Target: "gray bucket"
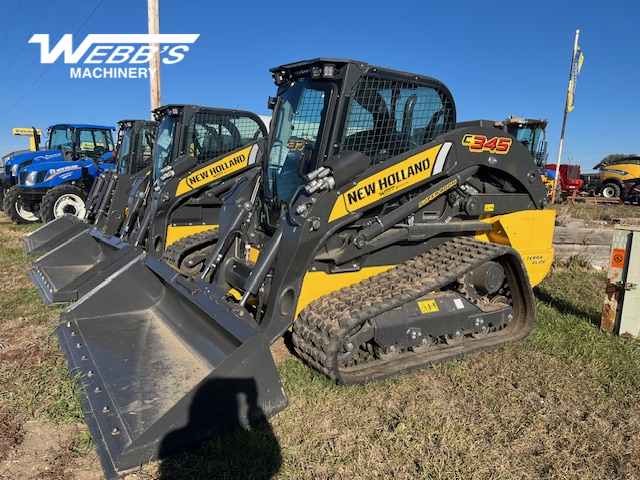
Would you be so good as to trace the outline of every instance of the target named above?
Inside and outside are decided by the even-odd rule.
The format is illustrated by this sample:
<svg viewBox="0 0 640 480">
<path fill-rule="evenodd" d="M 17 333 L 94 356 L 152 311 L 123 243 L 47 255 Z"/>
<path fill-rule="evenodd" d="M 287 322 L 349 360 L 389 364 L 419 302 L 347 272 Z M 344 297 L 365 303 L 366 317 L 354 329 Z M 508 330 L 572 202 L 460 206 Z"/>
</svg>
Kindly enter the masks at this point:
<svg viewBox="0 0 640 480">
<path fill-rule="evenodd" d="M 75 216 L 66 213 L 65 215 L 50 222 L 30 233 L 24 239 L 22 248 L 24 255 L 31 255 L 46 252 L 55 248 L 89 227 L 83 220 Z"/>
<path fill-rule="evenodd" d="M 253 320 L 233 312 L 215 286 L 209 285 L 206 291 L 194 289 L 168 266 L 146 255 L 131 261 L 108 280 L 63 312 L 61 325 L 56 329 L 59 341 L 70 370 L 77 378 L 85 394 L 84 414 L 105 473 L 112 476 L 139 465 L 195 446 L 224 429 L 261 422 L 285 408 L 287 403 L 278 372 L 269 350 L 270 341 L 259 332 Z"/>
<path fill-rule="evenodd" d="M 88 229 L 79 233 L 33 262 L 32 268 L 28 272 L 41 297 L 46 305 L 77 300 L 104 281 L 132 259 L 143 254 L 141 250 L 116 237 L 112 237 L 94 229 Z"/>
</svg>

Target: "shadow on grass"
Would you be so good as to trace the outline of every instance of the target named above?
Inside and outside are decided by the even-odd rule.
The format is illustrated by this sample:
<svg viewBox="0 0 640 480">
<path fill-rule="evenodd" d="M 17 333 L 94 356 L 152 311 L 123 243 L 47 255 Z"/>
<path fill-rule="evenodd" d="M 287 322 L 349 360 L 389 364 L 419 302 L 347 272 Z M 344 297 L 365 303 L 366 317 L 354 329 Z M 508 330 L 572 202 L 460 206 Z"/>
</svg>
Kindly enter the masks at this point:
<svg viewBox="0 0 640 480">
<path fill-rule="evenodd" d="M 600 314 L 593 309 L 583 308 L 565 299 L 556 297 L 541 289 L 535 287 L 534 291 L 535 297 L 541 301 L 546 303 L 556 309 L 559 313 L 573 315 L 582 318 L 587 318 L 592 325 L 600 326 Z"/>
<path fill-rule="evenodd" d="M 267 392 L 260 392 L 263 396 L 260 400 L 256 382 L 252 379 L 215 379 L 203 385 L 194 398 L 190 408 L 188 424 L 184 428 L 171 432 L 163 438 L 159 454 L 162 459 L 157 477 L 164 480 L 177 479 L 201 479 L 228 478 L 269 479 L 279 471 L 282 463 L 282 457 L 279 443 L 267 419 L 267 415 L 262 408 L 266 399 Z M 208 436 L 217 431 L 220 433 L 196 449 L 179 455 L 167 456 L 175 452 L 181 451 L 199 437 Z"/>
</svg>

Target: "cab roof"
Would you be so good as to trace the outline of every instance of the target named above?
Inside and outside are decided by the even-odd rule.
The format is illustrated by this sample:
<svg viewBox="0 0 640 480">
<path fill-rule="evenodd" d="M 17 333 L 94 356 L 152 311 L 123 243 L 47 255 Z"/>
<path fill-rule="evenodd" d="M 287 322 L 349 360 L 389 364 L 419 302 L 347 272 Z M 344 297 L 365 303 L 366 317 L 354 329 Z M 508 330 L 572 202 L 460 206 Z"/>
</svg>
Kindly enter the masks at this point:
<svg viewBox="0 0 640 480">
<path fill-rule="evenodd" d="M 94 129 L 111 130 L 115 131 L 117 127 L 113 126 L 96 125 L 90 124 L 66 124 L 55 124 L 50 126 L 49 129 L 53 129 L 55 127 L 70 127 L 74 129 Z"/>
</svg>

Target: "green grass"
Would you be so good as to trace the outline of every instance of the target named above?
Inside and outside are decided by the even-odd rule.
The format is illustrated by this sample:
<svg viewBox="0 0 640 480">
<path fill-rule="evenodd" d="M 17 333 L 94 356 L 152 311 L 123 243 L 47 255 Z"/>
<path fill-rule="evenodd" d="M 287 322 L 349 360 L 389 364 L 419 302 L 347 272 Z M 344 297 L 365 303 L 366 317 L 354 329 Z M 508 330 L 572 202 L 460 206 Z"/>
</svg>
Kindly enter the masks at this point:
<svg viewBox="0 0 640 480">
<path fill-rule="evenodd" d="M 223 435 L 196 451 L 180 455 L 142 470 L 148 478 L 267 478 L 423 478 L 444 479 L 581 478 L 592 479 L 637 478 L 640 465 L 640 343 L 611 336 L 597 327 L 605 276 L 584 267 L 578 258 L 570 263 L 557 263 L 547 279 L 536 289 L 538 320 L 529 339 L 494 351 L 476 355 L 383 381 L 354 387 L 338 387 L 294 357 L 278 367 L 291 405 L 264 425 Z"/>
<path fill-rule="evenodd" d="M 278 466 L 275 478 L 432 478 L 437 479 L 588 478 L 637 478 L 640 465 L 640 342 L 621 339 L 603 332 L 597 325 L 602 304 L 605 277 L 576 259 L 568 263 L 557 262 L 547 279 L 536 289 L 538 316 L 534 331 L 525 341 L 388 380 L 355 387 L 338 387 L 294 357 L 278 367 L 291 405 L 269 421 L 269 425 L 223 435 L 195 452 L 181 455 L 144 470 L 151 479 L 159 473 L 207 478 L 263 478 Z M 265 447 L 277 443 L 278 451 Z"/>
<path fill-rule="evenodd" d="M 40 225 L 0 225 L 0 284 L 2 293 L 0 297 L 0 343 L 3 347 L 0 351 L 0 415 L 10 420 L 3 421 L 0 430 L 0 458 L 5 457 L 10 448 L 20 443 L 24 423 L 33 420 L 63 424 L 69 424 L 82 421 L 77 392 L 70 377 L 53 332 L 63 307 L 46 308 L 26 274 L 26 269 L 33 259 L 23 257 L 21 243 L 24 234 L 35 229 Z"/>
</svg>

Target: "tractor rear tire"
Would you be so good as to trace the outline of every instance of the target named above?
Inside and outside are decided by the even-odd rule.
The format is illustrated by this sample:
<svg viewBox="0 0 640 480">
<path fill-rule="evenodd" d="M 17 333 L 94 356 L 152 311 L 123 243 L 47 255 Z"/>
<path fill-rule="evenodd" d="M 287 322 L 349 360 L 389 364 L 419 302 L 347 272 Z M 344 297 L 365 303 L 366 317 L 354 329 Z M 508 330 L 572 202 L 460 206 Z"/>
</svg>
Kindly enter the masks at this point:
<svg viewBox="0 0 640 480">
<path fill-rule="evenodd" d="M 40 221 L 40 217 L 23 203 L 18 185 L 15 185 L 4 192 L 3 203 L 3 207 L 5 212 L 15 224 L 28 224 Z"/>
<path fill-rule="evenodd" d="M 85 203 L 88 195 L 84 190 L 73 185 L 66 184 L 50 189 L 45 195 L 41 203 L 40 214 L 43 222 L 48 222 L 61 217 L 65 214 L 71 214 L 80 218 L 84 218 L 86 211 Z"/>
<path fill-rule="evenodd" d="M 609 184 L 604 185 L 602 189 L 602 195 L 604 198 L 608 198 L 619 197 L 621 193 L 621 189 L 618 185 L 613 183 L 609 183 Z"/>
</svg>

